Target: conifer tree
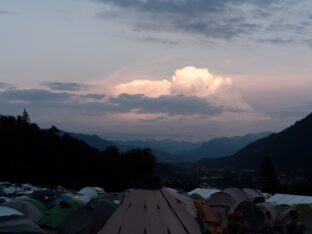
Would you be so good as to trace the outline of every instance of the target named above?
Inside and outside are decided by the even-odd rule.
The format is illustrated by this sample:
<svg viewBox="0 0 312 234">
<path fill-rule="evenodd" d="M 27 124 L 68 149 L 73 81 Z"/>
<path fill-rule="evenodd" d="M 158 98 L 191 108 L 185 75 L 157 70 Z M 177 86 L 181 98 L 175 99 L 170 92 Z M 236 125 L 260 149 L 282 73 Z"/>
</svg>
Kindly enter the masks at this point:
<svg viewBox="0 0 312 234">
<path fill-rule="evenodd" d="M 21 119 L 22 119 L 24 123 L 29 124 L 30 122 L 30 117 L 26 109 L 24 107 L 23 113 L 21 117 Z"/>
</svg>

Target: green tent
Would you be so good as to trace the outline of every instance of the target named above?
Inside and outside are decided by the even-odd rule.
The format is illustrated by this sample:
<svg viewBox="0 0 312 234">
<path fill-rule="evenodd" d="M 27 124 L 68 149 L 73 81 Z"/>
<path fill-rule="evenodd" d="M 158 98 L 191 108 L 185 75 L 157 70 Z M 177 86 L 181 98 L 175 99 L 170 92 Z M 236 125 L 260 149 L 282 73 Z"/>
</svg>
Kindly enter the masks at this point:
<svg viewBox="0 0 312 234">
<path fill-rule="evenodd" d="M 70 200 L 66 201 L 62 201 L 58 203 L 52 208 L 49 210 L 48 214 L 43 217 L 39 223 L 40 225 L 45 226 L 52 229 L 59 229 L 67 219 L 68 219 L 80 209 L 84 205 L 82 202 L 75 200 Z"/>
<path fill-rule="evenodd" d="M 291 206 L 287 205 L 278 205 L 275 207 L 277 214 L 280 214 L 291 208 Z"/>
<path fill-rule="evenodd" d="M 17 202 L 18 200 L 23 201 L 25 201 L 30 202 L 40 210 L 43 215 L 49 214 L 48 213 L 48 209 L 44 204 L 39 201 L 29 197 L 19 197 L 21 198 L 16 198 Z M 14 202 L 14 199 L 13 200 Z"/>
<path fill-rule="evenodd" d="M 299 212 L 299 221 L 305 225 L 307 230 L 306 229 L 306 233 L 312 233 L 312 208 L 311 204 L 300 204 L 302 205 L 297 205 L 296 208 Z"/>
</svg>

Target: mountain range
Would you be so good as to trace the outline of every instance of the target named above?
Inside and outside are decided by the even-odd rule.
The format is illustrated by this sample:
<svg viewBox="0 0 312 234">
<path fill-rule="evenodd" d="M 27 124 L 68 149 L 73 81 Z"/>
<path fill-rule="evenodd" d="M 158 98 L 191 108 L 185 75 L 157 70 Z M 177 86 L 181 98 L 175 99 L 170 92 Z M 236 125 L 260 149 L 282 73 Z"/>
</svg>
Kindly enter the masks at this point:
<svg viewBox="0 0 312 234">
<path fill-rule="evenodd" d="M 276 168 L 281 169 L 304 170 L 311 170 L 312 158 L 312 113 L 281 132 L 272 134 L 264 138 L 258 140 L 246 146 L 231 156 L 212 160 L 202 160 L 200 163 L 214 168 L 219 167 L 243 168 L 248 169 L 255 169 L 259 167 L 264 157 L 266 156 L 270 157 Z"/>
<path fill-rule="evenodd" d="M 267 136 L 272 132 L 261 132 L 263 133 L 248 134 L 243 136 L 215 138 L 205 142 L 193 142 L 170 140 L 156 140 L 152 139 L 148 140 L 142 140 L 122 141 L 116 142 L 104 139 L 96 135 L 91 135 L 76 133 L 69 133 L 74 137 L 87 142 L 89 146 L 102 150 L 106 149 L 109 146 L 115 146 L 121 151 L 125 151 L 134 148 L 150 148 L 158 160 L 158 161 L 168 163 L 191 162 L 204 158 L 215 158 L 233 154 L 250 143 Z"/>
<path fill-rule="evenodd" d="M 186 156 L 192 157 L 194 161 L 203 158 L 214 158 L 227 156 L 232 154 L 236 152 L 251 143 L 259 139 L 266 137 L 273 132 L 262 132 L 260 133 L 249 134 L 242 136 L 215 138 L 203 143 L 198 147 L 194 149 L 187 151 L 182 152 L 179 154 Z"/>
</svg>

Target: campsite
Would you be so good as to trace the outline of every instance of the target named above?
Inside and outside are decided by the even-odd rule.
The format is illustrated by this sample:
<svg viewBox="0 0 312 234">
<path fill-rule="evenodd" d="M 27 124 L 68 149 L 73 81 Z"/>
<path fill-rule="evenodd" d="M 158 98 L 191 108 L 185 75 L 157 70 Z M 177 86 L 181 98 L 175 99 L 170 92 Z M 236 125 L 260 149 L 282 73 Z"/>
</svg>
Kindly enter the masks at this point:
<svg viewBox="0 0 312 234">
<path fill-rule="evenodd" d="M 26 0 L 0 0 L 0 234 L 312 234 L 312 0 Z"/>
<path fill-rule="evenodd" d="M 164 187 L 157 189 L 131 189 L 118 193 L 109 193 L 99 187 L 84 187 L 77 191 L 64 188 L 60 186 L 52 188 L 34 186 L 30 184 L 16 184 L 8 182 L 0 182 L 0 233 L 30 233 L 89 234 L 165 234 L 169 233 L 176 234 L 217 234 L 228 233 L 232 222 L 239 217 L 240 221 L 246 226 L 246 233 L 284 233 L 286 226 L 290 219 L 290 213 L 295 210 L 299 212 L 299 219 L 306 227 L 307 233 L 312 233 L 312 197 L 281 194 L 269 194 L 250 188 L 241 189 L 232 187 L 221 190 L 214 188 L 197 188 L 188 192 Z"/>
</svg>

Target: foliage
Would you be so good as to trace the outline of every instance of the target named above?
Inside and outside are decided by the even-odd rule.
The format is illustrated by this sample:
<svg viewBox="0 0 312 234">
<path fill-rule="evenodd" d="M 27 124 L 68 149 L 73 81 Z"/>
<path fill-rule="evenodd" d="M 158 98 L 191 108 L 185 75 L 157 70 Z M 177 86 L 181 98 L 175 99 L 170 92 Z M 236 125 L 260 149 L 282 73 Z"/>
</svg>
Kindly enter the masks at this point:
<svg viewBox="0 0 312 234">
<path fill-rule="evenodd" d="M 73 188 L 78 188 L 88 185 L 101 186 L 110 191 L 120 191 L 128 188 L 144 186 L 141 182 L 153 178 L 154 174 L 154 169 L 156 162 L 155 158 L 148 149 L 136 149 L 121 153 L 115 148 L 108 148 L 104 151 L 100 151 L 87 145 L 84 141 L 79 140 L 67 134 L 63 134 L 54 126 L 49 129 L 41 129 L 35 124 L 30 122 L 29 115 L 25 109 L 22 116 L 6 116 L 0 115 L 0 157 L 1 161 L 0 180 L 8 180 L 14 182 L 28 182 L 39 185 L 48 186 L 55 186 L 60 185 Z"/>
</svg>

